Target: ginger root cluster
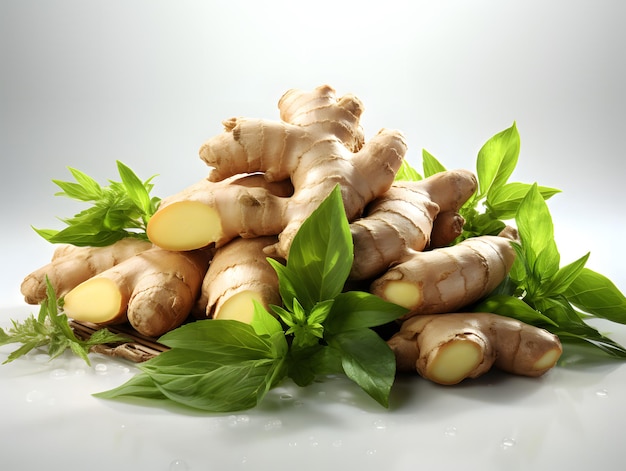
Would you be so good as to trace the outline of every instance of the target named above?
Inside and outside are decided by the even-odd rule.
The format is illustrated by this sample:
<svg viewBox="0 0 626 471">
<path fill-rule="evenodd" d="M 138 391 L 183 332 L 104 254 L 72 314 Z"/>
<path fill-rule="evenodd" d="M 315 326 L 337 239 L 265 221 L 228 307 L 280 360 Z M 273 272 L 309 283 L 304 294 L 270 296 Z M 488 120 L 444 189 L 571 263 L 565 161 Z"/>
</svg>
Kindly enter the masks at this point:
<svg viewBox="0 0 626 471">
<path fill-rule="evenodd" d="M 419 181 L 394 181 L 408 148 L 401 131 L 383 129 L 366 141 L 360 122 L 364 104 L 352 94 L 338 97 L 330 86 L 322 86 L 310 91 L 290 90 L 279 99 L 280 120 L 233 118 L 224 121 L 224 131 L 201 145 L 200 156 L 211 169 L 199 182 L 163 200 L 147 227 L 150 244 L 129 238 L 104 248 L 76 247 L 59 249 L 50 263 L 26 277 L 21 289 L 27 303 L 40 303 L 45 295 L 45 276 L 64 299 L 65 314 L 76 320 L 103 325 L 128 323 L 141 334 L 155 338 L 192 318 L 233 319 L 250 322 L 254 299 L 264 305 L 280 304 L 277 275 L 265 257 L 287 260 L 292 239 L 305 220 L 338 184 L 340 188 L 354 243 L 355 256 L 349 283 L 409 309 L 388 343 L 397 356 L 398 371 L 413 371 L 440 384 L 454 384 L 466 378 L 481 375 L 494 365 L 516 374 L 538 376 L 554 366 L 562 351 L 558 338 L 548 332 L 495 314 L 461 312 L 491 292 L 507 276 L 516 255 L 507 236 L 479 236 L 451 245 L 461 232 L 464 222 L 458 211 L 476 190 L 476 176 L 467 170 L 448 170 Z"/>
</svg>

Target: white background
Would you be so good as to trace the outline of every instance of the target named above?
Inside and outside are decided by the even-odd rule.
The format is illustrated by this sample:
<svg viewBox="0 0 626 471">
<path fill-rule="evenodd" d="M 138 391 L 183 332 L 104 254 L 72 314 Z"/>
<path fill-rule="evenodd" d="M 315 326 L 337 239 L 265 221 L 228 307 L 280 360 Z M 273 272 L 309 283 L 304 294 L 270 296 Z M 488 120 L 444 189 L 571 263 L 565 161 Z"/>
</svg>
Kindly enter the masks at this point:
<svg viewBox="0 0 626 471">
<path fill-rule="evenodd" d="M 408 161 L 419 168 L 424 148 L 448 166 L 474 169 L 476 154 L 487 138 L 517 122 L 522 142 L 520 161 L 512 180 L 557 187 L 564 191 L 549 201 L 564 264 L 592 251 L 588 266 L 610 277 L 622 290 L 626 290 L 624 267 L 624 139 L 626 97 L 625 6 L 621 0 L 523 1 L 312 1 L 66 1 L 0 0 L 0 22 L 0 302 L 4 308 L 23 307 L 18 285 L 27 273 L 48 261 L 52 248 L 29 227 L 62 228 L 56 218 L 70 216 L 82 207 L 53 195 L 57 190 L 51 179 L 70 180 L 66 167 L 76 167 L 103 182 L 117 178 L 115 159 L 123 161 L 144 178 L 157 173 L 155 194 L 166 197 L 205 176 L 207 169 L 196 154 L 203 141 L 221 131 L 221 121 L 234 115 L 278 119 L 277 101 L 288 88 L 311 88 L 328 82 L 340 94 L 355 93 L 366 105 L 362 123 L 368 137 L 382 127 L 402 129 L 409 143 Z M 6 310 L 1 320 L 4 326 L 13 311 Z"/>
</svg>

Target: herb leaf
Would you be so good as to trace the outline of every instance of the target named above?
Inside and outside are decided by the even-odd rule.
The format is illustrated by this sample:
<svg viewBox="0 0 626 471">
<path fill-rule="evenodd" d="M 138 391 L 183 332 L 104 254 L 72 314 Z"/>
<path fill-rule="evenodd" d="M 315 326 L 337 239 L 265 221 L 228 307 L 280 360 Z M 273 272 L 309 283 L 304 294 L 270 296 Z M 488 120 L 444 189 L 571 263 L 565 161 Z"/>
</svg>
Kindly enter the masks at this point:
<svg viewBox="0 0 626 471">
<path fill-rule="evenodd" d="M 147 223 L 158 207 L 160 199 L 155 197 L 151 198 L 149 194 L 153 187 L 151 181 L 153 177 L 143 183 L 130 168 L 118 161 L 117 166 L 122 182 L 110 181 L 108 187 L 101 187 L 93 178 L 74 168 L 68 169 L 77 182 L 52 181 L 62 189 L 55 195 L 68 197 L 83 202 L 91 202 L 93 205 L 70 218 L 61 219 L 68 226 L 61 230 L 43 229 L 33 228 L 37 233 L 51 243 L 66 243 L 82 246 L 106 246 L 126 237 L 135 237 L 147 239 L 145 232 Z"/>
<path fill-rule="evenodd" d="M 117 343 L 127 341 L 125 337 L 112 333 L 106 329 L 101 329 L 86 340 L 78 339 L 70 326 L 66 315 L 61 310 L 53 288 L 48 279 L 46 279 L 47 287 L 47 298 L 41 303 L 39 313 L 36 319 L 32 314 L 20 323 L 12 321 L 12 327 L 6 331 L 0 328 L 0 345 L 16 343 L 22 343 L 21 347 L 12 352 L 4 363 L 10 362 L 22 356 L 39 347 L 48 346 L 47 352 L 51 359 L 60 355 L 68 348 L 90 365 L 88 354 L 91 347 L 101 344 Z"/>
</svg>

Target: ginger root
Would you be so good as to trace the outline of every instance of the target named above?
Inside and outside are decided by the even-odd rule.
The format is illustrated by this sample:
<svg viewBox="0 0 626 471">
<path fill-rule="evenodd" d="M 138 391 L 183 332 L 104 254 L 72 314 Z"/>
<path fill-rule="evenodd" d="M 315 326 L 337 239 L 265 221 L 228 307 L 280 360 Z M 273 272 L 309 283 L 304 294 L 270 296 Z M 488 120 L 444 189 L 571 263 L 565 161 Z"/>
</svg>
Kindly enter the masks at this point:
<svg viewBox="0 0 626 471">
<path fill-rule="evenodd" d="M 453 313 L 449 314 L 419 315 L 406 320 L 399 331 L 386 342 L 395 353 L 398 372 L 416 372 L 425 378 L 442 385 L 454 385 L 466 379 L 479 377 L 494 367 L 513 374 L 533 377 L 542 375 L 556 364 L 562 353 L 562 347 L 558 337 L 545 330 L 529 325 L 514 319 L 490 313 Z"/>
<path fill-rule="evenodd" d="M 393 264 L 400 263 L 411 257 L 416 252 L 421 252 L 431 244 L 431 235 L 435 227 L 439 227 L 436 244 L 444 244 L 446 239 L 451 237 L 450 230 L 451 222 L 436 223 L 440 214 L 456 213 L 475 191 L 477 187 L 477 180 L 473 173 L 466 170 L 449 170 L 418 181 L 395 181 L 390 189 L 370 204 L 365 215 L 350 225 L 354 245 L 355 257 L 350 276 L 354 280 L 368 279 L 381 274 Z M 454 240 L 457 234 L 447 242 Z M 451 221 L 457 225 L 459 221 Z"/>
<path fill-rule="evenodd" d="M 101 325 L 118 324 L 128 321 L 135 330 L 146 336 L 158 336 L 181 325 L 187 318 L 197 298 L 211 255 L 210 250 L 201 250 L 186 252 L 178 252 L 168 251 L 155 247 L 132 257 L 119 264 L 92 277 L 72 289 L 64 298 L 64 312 L 72 319 Z"/>
<path fill-rule="evenodd" d="M 280 121 L 242 118 L 233 118 L 224 122 L 225 131 L 204 143 L 200 150 L 200 157 L 213 168 L 208 178 L 215 183 L 235 175 L 262 172 L 267 182 L 278 182 L 289 179 L 293 186 L 293 196 L 279 199 L 269 191 L 261 188 L 250 198 L 242 201 L 257 213 L 238 228 L 241 203 L 239 195 L 228 198 L 234 203 L 224 210 L 216 201 L 204 200 L 204 210 L 192 190 L 174 198 L 179 204 L 165 204 L 157 211 L 148 224 L 148 235 L 155 245 L 174 250 L 186 250 L 207 246 L 213 243 L 223 244 L 237 235 L 279 235 L 279 242 L 265 249 L 268 255 L 286 258 L 293 238 L 302 223 L 330 193 L 336 184 L 340 184 L 347 217 L 351 221 L 361 216 L 366 205 L 389 189 L 402 162 L 407 146 L 401 132 L 383 129 L 365 144 L 359 120 L 364 106 L 355 96 L 347 95 L 338 99 L 330 86 L 321 86 L 310 92 L 291 90 L 285 93 L 279 101 Z M 181 204 L 186 199 L 195 200 L 194 207 Z M 192 238 L 192 244 L 184 245 L 178 241 Z M 236 235 L 225 229 L 230 227 Z M 166 221 L 181 222 L 176 225 Z"/>
<path fill-rule="evenodd" d="M 268 310 L 271 304 L 277 305 L 281 304 L 277 274 L 266 258 L 264 247 L 276 243 L 277 239 L 274 235 L 249 239 L 237 238 L 216 250 L 202 284 L 201 292 L 194 311 L 194 315 L 199 318 L 206 317 L 217 319 L 233 319 L 248 323 L 252 320 L 254 309 L 253 301 L 257 301 Z"/>
<path fill-rule="evenodd" d="M 25 302 L 29 304 L 40 304 L 46 297 L 46 276 L 54 289 L 57 296 L 62 297 L 78 285 L 97 274 L 110 268 L 135 255 L 152 248 L 152 243 L 134 238 L 124 238 L 111 245 L 102 247 L 79 247 L 67 244 L 60 245 L 55 250 L 50 262 L 26 276 L 21 285 L 21 291 L 24 296 Z"/>
<path fill-rule="evenodd" d="M 410 309 L 403 319 L 419 314 L 428 314 L 453 312 L 479 300 L 495 289 L 506 276 L 511 268 L 515 258 L 515 254 L 510 238 L 484 235 L 467 239 L 455 245 L 424 252 L 413 252 L 409 258 L 391 268 L 371 284 L 370 291 L 384 299 Z"/>
</svg>

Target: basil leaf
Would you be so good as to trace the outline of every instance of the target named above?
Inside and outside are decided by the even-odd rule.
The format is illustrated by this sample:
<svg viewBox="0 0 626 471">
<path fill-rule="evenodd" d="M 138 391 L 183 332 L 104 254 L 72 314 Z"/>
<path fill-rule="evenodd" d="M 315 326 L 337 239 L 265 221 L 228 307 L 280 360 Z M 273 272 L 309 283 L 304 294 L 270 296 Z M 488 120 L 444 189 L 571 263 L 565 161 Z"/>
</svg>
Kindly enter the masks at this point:
<svg viewBox="0 0 626 471">
<path fill-rule="evenodd" d="M 424 149 L 422 152 L 423 165 L 423 169 L 425 178 L 429 177 L 437 173 L 445 171 L 446 169 L 435 157 Z"/>
<path fill-rule="evenodd" d="M 160 392 L 174 402 L 198 409 L 214 412 L 230 412 L 252 408 L 263 398 L 280 373 L 284 375 L 282 359 L 256 359 L 238 360 L 231 362 L 217 362 L 203 351 L 179 349 L 173 349 L 162 353 L 140 366 L 142 370 L 148 374 Z"/>
<path fill-rule="evenodd" d="M 380 336 L 370 329 L 360 329 L 346 331 L 328 337 L 328 345 L 337 351 L 341 357 L 342 366 L 346 375 L 355 382 L 369 395 L 384 407 L 389 407 L 389 394 L 395 378 L 395 356 L 384 340 Z"/>
<path fill-rule="evenodd" d="M 479 151 L 476 164 L 477 168 L 477 174 L 479 185 L 479 191 L 478 198 L 490 195 L 492 191 L 503 186 L 507 181 L 517 164 L 520 148 L 520 139 L 515 122 L 511 127 L 495 135 L 487 141 Z"/>
<path fill-rule="evenodd" d="M 580 275 L 589 257 L 590 253 L 587 253 L 586 255 L 575 261 L 559 269 L 555 275 L 547 282 L 540 286 L 538 294 L 540 296 L 555 296 L 563 294 Z"/>
<path fill-rule="evenodd" d="M 147 190 L 143 183 L 132 170 L 121 162 L 117 160 L 118 171 L 127 193 L 130 198 L 138 208 L 140 208 L 145 214 L 149 214 L 151 210 L 151 199 Z"/>
<path fill-rule="evenodd" d="M 394 180 L 399 181 L 418 181 L 422 179 L 422 176 L 418 173 L 416 169 L 411 166 L 405 158 L 403 160 L 399 169 L 395 176 Z"/>
<path fill-rule="evenodd" d="M 360 330 L 366 328 L 376 327 L 394 321 L 408 312 L 406 308 L 388 302 L 379 297 L 366 292 L 350 291 L 338 295 L 335 299 L 329 315 L 324 325 L 325 329 L 331 333 L 335 333 L 344 332 L 350 330 Z"/>
<path fill-rule="evenodd" d="M 533 308 L 521 299 L 507 295 L 492 295 L 477 304 L 471 309 L 475 312 L 489 312 L 513 318 L 531 325 L 540 326 L 551 325 L 556 327 L 558 324 L 549 317 L 543 314 L 539 311 Z"/>
<path fill-rule="evenodd" d="M 514 218 L 522 201 L 533 185 L 522 183 L 508 183 L 500 187 L 495 187 L 490 193 L 486 205 L 495 218 L 505 220 Z M 560 192 L 560 190 L 543 186 L 536 186 L 544 201 Z"/>
<path fill-rule="evenodd" d="M 283 291 L 295 290 L 297 298 L 307 312 L 318 302 L 334 298 L 341 292 L 351 269 L 353 258 L 353 244 L 348 222 L 344 210 L 340 187 L 337 185 L 330 194 L 304 222 L 295 237 L 290 248 L 286 269 L 281 272 L 284 277 L 286 270 L 289 283 L 289 288 Z"/>
<path fill-rule="evenodd" d="M 167 400 L 167 397 L 161 392 L 152 379 L 147 373 L 142 372 L 132 377 L 125 383 L 113 389 L 92 394 L 95 397 L 105 399 L 134 398 L 152 399 L 163 400 Z"/>
<path fill-rule="evenodd" d="M 570 284 L 565 292 L 565 296 L 573 305 L 586 312 L 605 319 L 622 324 L 626 324 L 626 298 L 616 286 L 607 277 L 587 268 L 583 268 L 574 281 Z"/>
<path fill-rule="evenodd" d="M 299 386 L 304 387 L 310 385 L 318 375 L 343 374 L 343 369 L 341 363 L 341 357 L 338 351 L 327 346 L 319 344 L 300 349 L 292 349 L 288 358 L 288 371 L 287 375 Z"/>
<path fill-rule="evenodd" d="M 269 340 L 258 335 L 250 324 L 234 320 L 220 319 L 216 320 L 208 319 L 198 321 L 184 325 L 165 334 L 159 338 L 159 342 L 173 349 L 180 349 L 198 351 L 207 356 L 214 358 L 218 358 L 220 362 L 229 362 L 272 358 L 272 345 Z"/>
</svg>

